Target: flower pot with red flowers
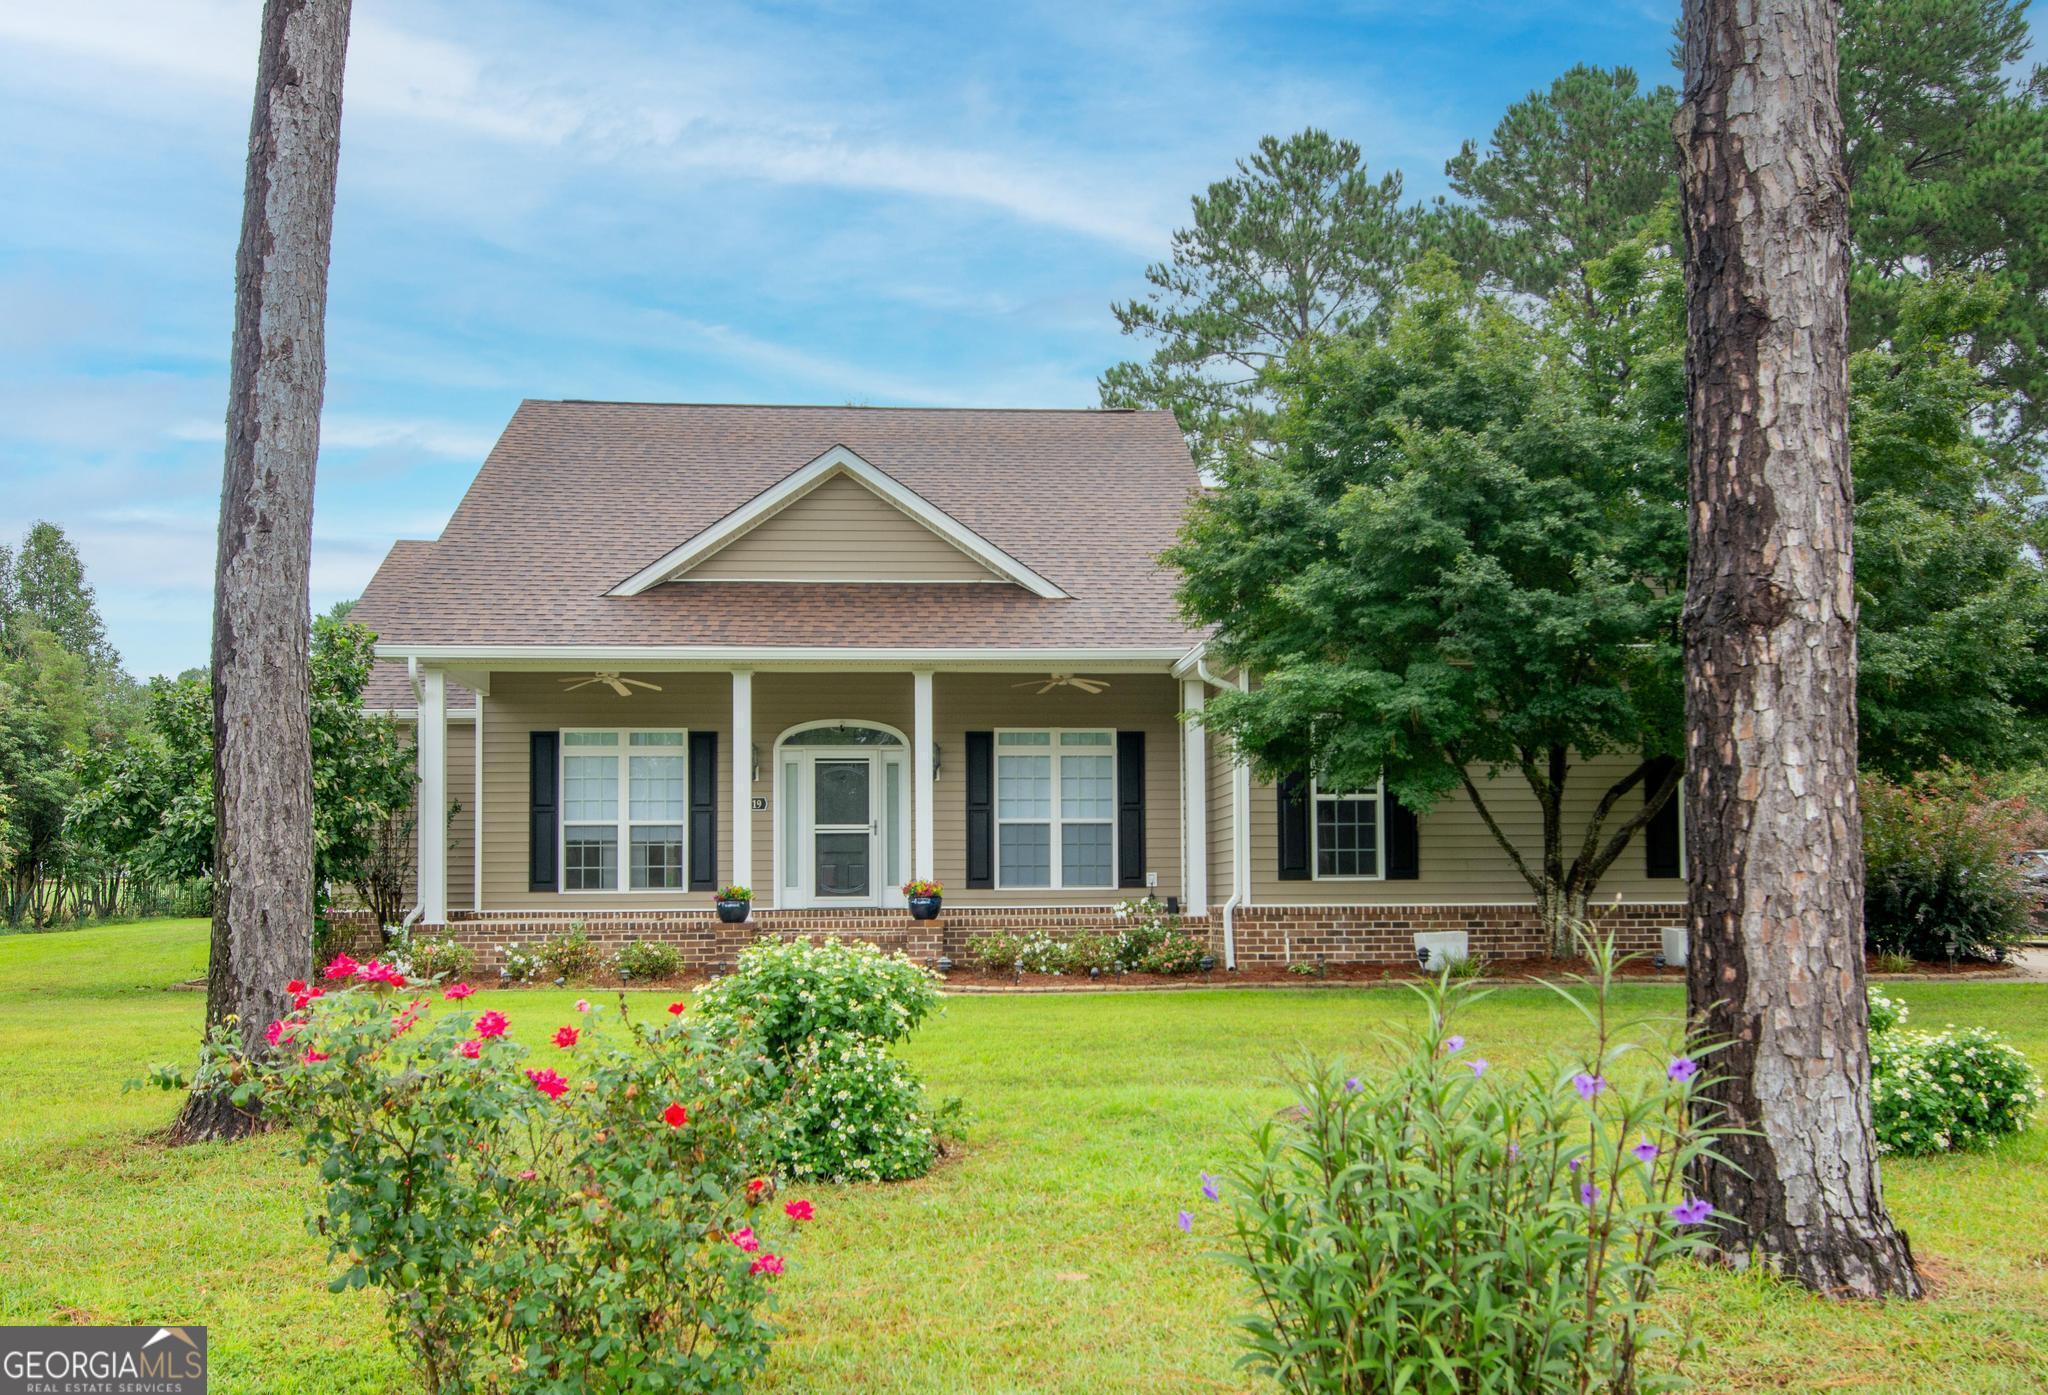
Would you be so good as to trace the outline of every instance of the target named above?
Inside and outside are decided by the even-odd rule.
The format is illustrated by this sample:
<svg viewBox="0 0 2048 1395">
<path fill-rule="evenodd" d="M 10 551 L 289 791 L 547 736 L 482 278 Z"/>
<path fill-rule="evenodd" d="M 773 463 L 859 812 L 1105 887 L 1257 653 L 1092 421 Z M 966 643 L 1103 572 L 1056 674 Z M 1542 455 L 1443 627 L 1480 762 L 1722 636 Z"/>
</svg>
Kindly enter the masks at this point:
<svg viewBox="0 0 2048 1395">
<path fill-rule="evenodd" d="M 746 921 L 750 913 L 752 894 L 750 887 L 736 884 L 729 884 L 718 887 L 715 893 L 716 908 L 719 919 L 726 924 L 738 924 Z"/>
<path fill-rule="evenodd" d="M 909 909 L 914 920 L 927 921 L 937 917 L 941 910 L 943 886 L 936 881 L 917 879 L 903 883 L 902 891 L 908 899 Z"/>
</svg>

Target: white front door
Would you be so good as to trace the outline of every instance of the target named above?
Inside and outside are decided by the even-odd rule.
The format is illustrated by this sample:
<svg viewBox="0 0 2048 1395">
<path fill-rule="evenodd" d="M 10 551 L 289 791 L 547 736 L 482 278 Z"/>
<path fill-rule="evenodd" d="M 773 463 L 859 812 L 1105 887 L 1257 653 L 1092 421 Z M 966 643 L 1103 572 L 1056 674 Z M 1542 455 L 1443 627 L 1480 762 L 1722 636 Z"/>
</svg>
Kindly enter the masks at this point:
<svg viewBox="0 0 2048 1395">
<path fill-rule="evenodd" d="M 877 760 L 873 754 L 829 755 L 820 753 L 811 758 L 811 824 L 807 840 L 812 899 L 815 904 L 878 905 L 877 869 L 880 828 L 876 812 Z"/>
<path fill-rule="evenodd" d="M 785 747 L 778 763 L 776 833 L 777 906 L 795 907 L 879 907 L 905 904 L 897 885 L 903 878 L 909 795 L 906 763 L 901 749 L 811 748 Z"/>
</svg>

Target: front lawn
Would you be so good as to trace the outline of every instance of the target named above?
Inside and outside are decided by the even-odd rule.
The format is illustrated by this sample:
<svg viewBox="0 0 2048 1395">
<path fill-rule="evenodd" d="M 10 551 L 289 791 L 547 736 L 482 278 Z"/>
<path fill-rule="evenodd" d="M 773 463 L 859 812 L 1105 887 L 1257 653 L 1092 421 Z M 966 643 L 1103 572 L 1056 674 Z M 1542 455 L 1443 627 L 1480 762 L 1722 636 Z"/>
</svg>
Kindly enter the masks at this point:
<svg viewBox="0 0 2048 1395">
<path fill-rule="evenodd" d="M 973 1120 L 966 1152 L 920 1183 L 825 1190 L 783 1287 L 786 1334 L 759 1389 L 780 1392 L 1232 1391 L 1258 1389 L 1233 1369 L 1226 1320 L 1242 1301 L 1229 1274 L 1173 1228 L 1173 1211 L 1194 1204 L 1195 1173 L 1226 1158 L 1247 1124 L 1282 1101 L 1272 1082 L 1281 1059 L 1298 1045 L 1359 1056 L 1382 1027 L 1415 1011 L 1405 991 L 1357 990 L 958 998 L 906 1050 L 936 1093 L 964 1095 Z M 204 972 L 204 923 L 158 922 L 0 940 L 0 1323 L 194 1321 L 209 1324 L 218 1391 L 384 1391 L 409 1384 L 369 1293 L 329 1294 L 322 1246 L 301 1224 L 313 1187 L 280 1136 L 226 1148 L 163 1150 L 150 1136 L 176 1113 L 172 1097 L 120 1090 L 148 1061 L 192 1055 L 204 996 L 168 986 Z M 2007 1392 L 2048 1387 L 2048 1133 L 2039 1129 L 1986 1155 L 1887 1164 L 1891 1200 L 1940 1289 L 1925 1305 L 1833 1307 L 1764 1280 L 1695 1272 L 1676 1273 L 1671 1312 L 1709 1337 L 1710 1360 L 1696 1375 L 1704 1391 Z M 1914 1011 L 1914 1025 L 1991 1025 L 2048 1068 L 2048 984 L 1888 985 Z M 1570 1009 L 1533 987 L 1502 992 L 1470 1014 L 1463 1030 L 1498 1065 L 1525 1060 L 1572 1035 Z M 536 1036 L 569 1018 L 575 991 L 478 994 Z M 1624 1013 L 1676 1013 L 1682 994 L 1670 985 L 1622 989 Z"/>
</svg>

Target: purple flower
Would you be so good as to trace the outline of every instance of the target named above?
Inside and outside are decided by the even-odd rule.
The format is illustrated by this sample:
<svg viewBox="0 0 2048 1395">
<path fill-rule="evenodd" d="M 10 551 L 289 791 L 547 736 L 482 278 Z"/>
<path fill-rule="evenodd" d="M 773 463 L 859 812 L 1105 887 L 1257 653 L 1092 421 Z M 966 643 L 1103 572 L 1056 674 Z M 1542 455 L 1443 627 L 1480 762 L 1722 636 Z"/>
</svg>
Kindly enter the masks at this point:
<svg viewBox="0 0 2048 1395">
<path fill-rule="evenodd" d="M 1675 1082 L 1684 1083 L 1692 1079 L 1698 1072 L 1699 1066 L 1691 1057 L 1681 1056 L 1672 1060 L 1667 1069 L 1667 1076 Z"/>
<path fill-rule="evenodd" d="M 1347 1093 L 1358 1093 L 1362 1088 L 1358 1077 L 1348 1077 L 1344 1083 L 1344 1088 Z"/>
<path fill-rule="evenodd" d="M 1519 1159 L 1519 1147 L 1518 1143 L 1510 1142 L 1507 1149 L 1507 1155 L 1510 1161 L 1515 1161 Z"/>
<path fill-rule="evenodd" d="M 1670 1215 L 1674 1222 L 1681 1226 L 1691 1226 L 1705 1222 L 1715 1209 L 1705 1198 L 1690 1198 L 1671 1208 Z"/>
<path fill-rule="evenodd" d="M 1574 1089 L 1582 1100 L 1590 1101 L 1604 1090 L 1607 1084 L 1603 1076 L 1582 1072 L 1575 1074 L 1572 1081 Z"/>
<path fill-rule="evenodd" d="M 1568 1169 L 1575 1173 L 1579 1168 L 1581 1164 L 1581 1159 L 1574 1157 L 1568 1160 Z"/>
<path fill-rule="evenodd" d="M 1472 1071 L 1476 1077 L 1482 1076 L 1488 1068 L 1489 1064 L 1485 1058 L 1473 1058 L 1465 1063 Z"/>
<path fill-rule="evenodd" d="M 1658 1155 L 1660 1150 L 1657 1144 L 1644 1139 L 1632 1147 L 1630 1151 L 1637 1159 L 1646 1164 L 1654 1160 Z"/>
<path fill-rule="evenodd" d="M 1221 1197 L 1217 1179 L 1204 1172 L 1200 1174 L 1202 1179 L 1201 1193 L 1209 1201 L 1217 1201 Z"/>
<path fill-rule="evenodd" d="M 1177 1213 L 1177 1225 L 1183 1233 L 1191 1233 L 1194 1218 L 1191 1212 L 1183 1209 Z"/>
<path fill-rule="evenodd" d="M 1454 1054 L 1461 1050 L 1465 1044 L 1465 1039 L 1460 1035 L 1453 1035 L 1445 1039 L 1443 1045 L 1445 1052 Z"/>
<path fill-rule="evenodd" d="M 1580 1197 L 1583 1204 L 1589 1207 L 1595 1205 L 1601 1194 L 1601 1189 L 1589 1180 L 1582 1183 L 1580 1190 Z"/>
</svg>

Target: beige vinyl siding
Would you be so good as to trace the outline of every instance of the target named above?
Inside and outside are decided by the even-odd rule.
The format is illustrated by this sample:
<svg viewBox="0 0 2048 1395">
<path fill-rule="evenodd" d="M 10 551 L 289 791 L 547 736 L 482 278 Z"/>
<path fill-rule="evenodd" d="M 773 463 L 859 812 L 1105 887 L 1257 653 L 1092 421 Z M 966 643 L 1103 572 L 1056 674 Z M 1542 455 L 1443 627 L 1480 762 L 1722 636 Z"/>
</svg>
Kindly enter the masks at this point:
<svg viewBox="0 0 2048 1395">
<path fill-rule="evenodd" d="M 895 506 L 849 476 L 839 475 L 827 480 L 692 567 L 682 580 L 968 582 L 997 581 L 995 574 Z"/>
<path fill-rule="evenodd" d="M 1232 814 L 1234 766 L 1226 743 L 1211 732 L 1205 742 L 1207 772 L 1206 785 L 1207 813 L 1208 887 L 1212 912 L 1218 910 L 1233 892 L 1235 875 Z"/>
<path fill-rule="evenodd" d="M 716 873 L 722 880 L 731 861 L 730 768 L 731 678 L 721 673 L 639 673 L 626 675 L 661 685 L 659 693 L 636 688 L 632 697 L 622 699 L 600 684 L 565 693 L 560 673 L 495 673 L 485 705 L 484 908 L 488 910 L 543 908 L 555 910 L 694 907 L 709 907 L 710 893 L 681 890 L 591 892 L 529 892 L 530 732 L 571 728 L 684 728 L 692 732 L 713 731 L 718 734 Z"/>
<path fill-rule="evenodd" d="M 969 889 L 965 886 L 966 840 L 965 732 L 1000 728 L 1079 727 L 1145 732 L 1147 862 L 1159 881 L 1153 893 L 1161 898 L 1180 895 L 1179 806 L 1179 684 L 1164 673 L 1108 675 L 1109 689 L 1092 696 L 1067 685 L 1038 696 L 1044 674 L 939 674 L 935 678 L 935 724 L 944 764 L 934 797 L 936 868 L 949 903 L 963 905 L 1100 905 L 1143 894 L 1142 889 Z M 1013 686 L 1034 678 L 1031 686 Z"/>
<path fill-rule="evenodd" d="M 1274 785 L 1253 781 L 1250 821 L 1254 900 L 1263 905 L 1487 903 L 1518 903 L 1532 900 L 1531 892 L 1462 791 L 1449 795 L 1418 818 L 1420 878 L 1400 881 L 1282 881 L 1277 878 L 1278 805 Z M 1503 771 L 1497 779 L 1478 778 L 1481 792 L 1498 823 L 1533 867 L 1541 853 L 1541 818 L 1534 796 L 1519 772 Z M 1568 777 L 1565 805 L 1566 849 L 1571 857 L 1602 792 L 1634 766 L 1633 758 L 1611 755 L 1574 764 Z M 1646 878 L 1641 840 L 1624 850 L 1596 890 L 1596 900 L 1610 900 L 1618 894 L 1630 902 L 1683 900 L 1682 880 Z M 1640 795 L 1632 792 L 1609 816 L 1608 832 L 1640 807 Z"/>
</svg>

